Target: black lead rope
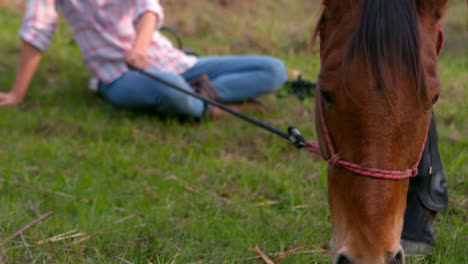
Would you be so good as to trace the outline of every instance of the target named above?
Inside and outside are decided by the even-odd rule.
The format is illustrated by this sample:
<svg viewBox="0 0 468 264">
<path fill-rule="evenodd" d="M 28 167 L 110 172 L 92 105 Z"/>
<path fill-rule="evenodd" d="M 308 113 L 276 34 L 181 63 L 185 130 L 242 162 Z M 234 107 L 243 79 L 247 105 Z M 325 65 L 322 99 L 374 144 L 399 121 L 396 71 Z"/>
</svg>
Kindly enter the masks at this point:
<svg viewBox="0 0 468 264">
<path fill-rule="evenodd" d="M 239 118 L 251 123 L 283 138 L 289 141 L 297 148 L 302 148 L 306 146 L 306 141 L 298 129 L 292 126 L 288 126 L 288 134 L 262 122 L 239 112 L 232 109 L 220 103 L 210 99 L 188 90 L 182 88 L 172 83 L 157 76 L 139 68 L 132 64 L 127 62 L 127 66 L 132 70 L 138 71 L 138 72 L 168 86 L 178 91 L 191 96 L 199 99 L 203 101 L 208 104 L 212 105 L 221 109 Z"/>
</svg>

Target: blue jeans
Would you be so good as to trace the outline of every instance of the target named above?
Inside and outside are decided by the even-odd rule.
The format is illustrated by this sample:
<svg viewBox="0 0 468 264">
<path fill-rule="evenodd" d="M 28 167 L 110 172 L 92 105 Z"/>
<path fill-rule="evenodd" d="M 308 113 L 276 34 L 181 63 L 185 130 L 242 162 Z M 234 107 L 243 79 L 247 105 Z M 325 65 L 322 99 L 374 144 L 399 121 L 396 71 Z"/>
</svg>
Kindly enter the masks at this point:
<svg viewBox="0 0 468 264">
<path fill-rule="evenodd" d="M 264 56 L 223 56 L 221 57 L 201 57 L 195 66 L 180 75 L 161 71 L 155 68 L 148 68 L 147 71 L 183 88 L 193 91 L 188 82 L 204 74 L 208 75 L 211 81 L 218 91 L 222 103 L 233 103 L 251 99 L 277 90 L 286 82 L 287 74 L 283 62 L 276 58 Z M 99 92 L 105 96 L 114 106 L 125 108 L 151 108 L 160 113 L 167 114 L 186 115 L 199 118 L 204 115 L 206 106 L 203 101 L 182 93 L 142 74 L 134 71 L 127 71 L 110 84 L 99 82 Z"/>
</svg>

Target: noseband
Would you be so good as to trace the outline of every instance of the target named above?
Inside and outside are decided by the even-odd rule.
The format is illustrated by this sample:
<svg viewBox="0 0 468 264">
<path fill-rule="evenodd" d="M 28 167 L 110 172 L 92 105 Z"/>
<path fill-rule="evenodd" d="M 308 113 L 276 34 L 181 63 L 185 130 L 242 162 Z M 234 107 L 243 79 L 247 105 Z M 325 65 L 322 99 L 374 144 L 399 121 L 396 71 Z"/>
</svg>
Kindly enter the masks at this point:
<svg viewBox="0 0 468 264">
<path fill-rule="evenodd" d="M 401 171 L 395 170 L 387 170 L 375 168 L 367 168 L 355 163 L 342 160 L 336 151 L 332 142 L 328 127 L 325 121 L 324 110 L 324 104 L 319 85 L 317 85 L 317 90 L 316 94 L 319 105 L 319 113 L 320 123 L 327 147 L 331 157 L 328 159 L 328 163 L 333 166 L 338 168 L 342 168 L 354 173 L 364 176 L 382 179 L 398 180 L 405 179 L 416 176 L 418 173 L 418 165 L 421 159 L 427 139 L 427 135 L 429 130 L 431 114 L 428 119 L 424 142 L 423 143 L 416 163 L 409 169 Z M 444 33 L 441 26 L 439 26 L 439 33 L 436 45 L 436 50 L 438 55 L 440 54 L 444 44 Z M 310 151 L 322 155 L 319 144 L 316 142 L 307 142 L 305 148 Z"/>
<path fill-rule="evenodd" d="M 429 118 L 424 141 L 416 163 L 409 169 L 403 171 L 393 170 L 387 170 L 375 168 L 369 168 L 350 162 L 342 160 L 336 151 L 332 141 L 328 127 L 325 121 L 324 110 L 324 105 L 322 97 L 319 90 L 317 93 L 317 98 L 319 105 L 319 115 L 321 127 L 330 156 L 328 163 L 336 167 L 345 169 L 351 172 L 364 176 L 383 179 L 399 180 L 416 176 L 418 173 L 418 165 L 423 153 L 427 138 L 428 129 L 429 129 L 430 120 Z M 308 142 L 306 148 L 310 151 L 316 152 L 316 153 L 320 152 L 320 146 L 315 142 Z"/>
</svg>

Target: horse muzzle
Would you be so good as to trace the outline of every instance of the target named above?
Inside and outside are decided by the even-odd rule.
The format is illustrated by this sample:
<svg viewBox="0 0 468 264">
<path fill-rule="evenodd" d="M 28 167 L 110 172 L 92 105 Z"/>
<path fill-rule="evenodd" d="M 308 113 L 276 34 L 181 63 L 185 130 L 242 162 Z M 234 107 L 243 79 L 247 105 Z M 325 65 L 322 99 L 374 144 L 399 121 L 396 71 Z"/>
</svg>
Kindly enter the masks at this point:
<svg viewBox="0 0 468 264">
<path fill-rule="evenodd" d="M 333 260 L 333 264 L 405 264 L 405 255 L 404 251 L 401 246 L 400 246 L 398 250 L 397 250 L 393 253 L 388 255 L 383 261 L 363 260 L 359 260 L 354 258 L 346 251 L 342 251 L 338 253 L 334 261 Z"/>
</svg>

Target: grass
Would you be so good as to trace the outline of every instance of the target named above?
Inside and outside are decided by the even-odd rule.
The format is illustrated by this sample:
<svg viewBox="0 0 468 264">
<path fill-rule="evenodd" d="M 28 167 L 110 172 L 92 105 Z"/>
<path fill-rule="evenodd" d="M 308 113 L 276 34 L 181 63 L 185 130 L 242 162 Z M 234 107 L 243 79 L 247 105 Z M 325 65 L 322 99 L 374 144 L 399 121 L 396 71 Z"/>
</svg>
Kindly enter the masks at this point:
<svg viewBox="0 0 468 264">
<path fill-rule="evenodd" d="M 71 38 L 70 30 L 62 20 L 49 52 L 45 56 L 24 104 L 0 110 L 0 263 L 121 263 L 116 257 L 139 263 L 251 263 L 247 259 L 254 256 L 248 249 L 258 245 L 265 252 L 280 252 L 308 244 L 328 249 L 331 232 L 326 194 L 326 164 L 303 151 L 297 151 L 282 140 L 250 125 L 232 118 L 196 123 L 182 123 L 174 119 L 164 119 L 148 113 L 117 110 L 86 89 L 90 75 L 82 65 L 78 48 Z M 187 0 L 183 9 L 174 1 L 167 3 L 168 24 L 177 26 L 187 36 L 186 45 L 204 54 L 231 53 L 268 53 L 282 58 L 290 68 L 301 69 L 310 80 L 318 73 L 318 57 L 303 54 L 313 20 L 314 2 L 279 1 L 277 6 L 271 1 L 259 0 L 253 5 L 243 1 L 204 1 L 193 5 Z M 453 1 L 445 25 L 448 41 L 439 63 L 443 87 L 443 96 L 436 108 L 440 138 L 440 148 L 450 188 L 450 209 L 438 217 L 434 227 L 438 242 L 433 256 L 409 259 L 409 263 L 467 263 L 468 233 L 467 195 L 468 153 L 468 104 L 468 60 L 466 46 L 468 39 L 463 1 Z M 274 95 L 262 99 L 267 108 L 266 113 L 250 113 L 282 129 L 293 123 L 311 140 L 314 136 L 312 101 L 301 102 L 293 98 L 278 99 Z M 0 85 L 2 91 L 7 91 L 13 82 L 19 43 L 17 31 L 21 23 L 21 11 L 1 7 Z M 87 234 L 101 233 L 78 245 L 72 245 L 73 239 L 41 244 L 37 242 L 74 229 Z M 290 256 L 280 263 L 328 263 L 329 256 L 317 252 Z M 30 256 L 20 236 L 11 240 L 6 239 L 29 222 L 50 210 L 55 214 L 24 232 L 24 238 L 29 244 Z M 258 206 L 271 200 L 276 204 Z M 275 18 L 265 22 L 264 16 Z"/>
</svg>

